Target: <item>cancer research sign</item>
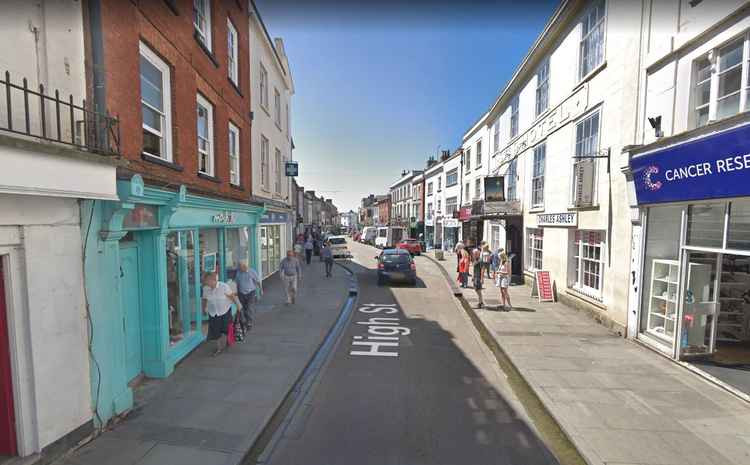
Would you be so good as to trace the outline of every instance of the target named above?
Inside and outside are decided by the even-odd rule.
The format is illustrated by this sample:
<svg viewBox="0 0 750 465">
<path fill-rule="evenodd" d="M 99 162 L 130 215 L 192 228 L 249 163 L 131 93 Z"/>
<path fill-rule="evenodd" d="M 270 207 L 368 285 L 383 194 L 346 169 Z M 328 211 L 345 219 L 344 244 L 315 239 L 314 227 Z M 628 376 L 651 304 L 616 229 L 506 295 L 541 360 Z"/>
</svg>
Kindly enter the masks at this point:
<svg viewBox="0 0 750 465">
<path fill-rule="evenodd" d="M 750 124 L 634 158 L 630 162 L 638 204 L 646 204 L 746 196 L 750 196 Z"/>
</svg>

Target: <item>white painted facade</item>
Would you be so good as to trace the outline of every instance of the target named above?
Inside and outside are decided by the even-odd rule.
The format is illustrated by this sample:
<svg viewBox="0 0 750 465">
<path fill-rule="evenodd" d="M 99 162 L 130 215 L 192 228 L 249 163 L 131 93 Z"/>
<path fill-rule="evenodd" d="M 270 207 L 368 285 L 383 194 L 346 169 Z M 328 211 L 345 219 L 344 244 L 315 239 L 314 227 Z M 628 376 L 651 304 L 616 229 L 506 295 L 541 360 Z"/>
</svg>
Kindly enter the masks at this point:
<svg viewBox="0 0 750 465">
<path fill-rule="evenodd" d="M 462 150 L 457 150 L 448 159 L 443 162 L 443 172 L 439 178 L 438 188 L 436 192 L 439 207 L 438 214 L 442 217 L 441 226 L 443 239 L 442 244 L 444 250 L 451 250 L 458 241 L 462 239 L 462 234 L 459 220 L 453 217 L 453 211 L 458 209 L 461 204 L 461 175 L 460 171 L 462 167 L 461 162 Z M 453 172 L 458 175 L 456 184 L 449 182 Z"/>
<path fill-rule="evenodd" d="M 254 200 L 265 202 L 268 212 L 286 214 L 287 222 L 276 221 L 274 215 L 267 215 L 258 231 L 259 254 L 264 255 L 264 249 L 273 248 L 276 229 L 280 229 L 281 249 L 279 256 L 283 257 L 292 246 L 296 220 L 292 208 L 291 179 L 285 175 L 285 162 L 292 160 L 291 109 L 291 98 L 294 93 L 294 86 L 282 39 L 276 38 L 272 40 L 253 2 L 249 2 L 250 8 L 250 27 L 249 42 L 251 112 L 253 116 L 251 135 L 252 194 Z M 264 277 L 273 273 L 279 265 L 273 259 L 262 273 Z"/>
<path fill-rule="evenodd" d="M 522 257 L 527 279 L 536 268 L 549 270 L 561 300 L 591 312 L 616 329 L 625 330 L 627 306 L 630 224 L 625 197 L 625 181 L 621 173 L 613 171 L 621 157 L 622 147 L 634 143 L 638 64 L 632 57 L 638 55 L 641 9 L 637 3 L 609 1 L 565 1 L 560 5 L 508 84 L 483 120 L 491 146 L 491 174 L 505 175 L 506 199 L 519 199 L 523 212 L 523 250 L 508 250 Z M 601 59 L 587 61 L 588 69 L 583 69 L 582 45 L 585 23 L 600 33 Z M 573 214 L 574 224 L 541 226 L 539 214 Z M 544 90 L 548 96 L 547 103 L 537 111 L 537 90 Z M 537 89 L 542 67 L 546 67 L 547 85 Z M 595 256 L 590 260 L 581 260 L 581 247 Z M 469 143 L 480 130 L 476 128 L 464 137 Z M 606 159 L 588 157 L 611 155 L 610 170 Z M 579 161 L 588 163 L 574 170 L 574 162 Z M 591 138 L 580 137 L 579 127 Z M 507 172 L 515 164 L 515 177 Z M 584 267 L 593 273 L 582 274 Z M 583 180 L 582 188 L 574 178 Z M 534 170 L 535 156 L 539 166 Z M 535 196 L 532 185 L 538 186 Z M 588 158 L 574 159 L 582 154 Z M 514 182 L 515 195 L 510 191 Z"/>
<path fill-rule="evenodd" d="M 0 172 L 0 259 L 5 296 L 18 456 L 31 455 L 90 422 L 92 418 L 90 367 L 87 343 L 89 339 L 82 269 L 82 240 L 79 199 L 116 199 L 115 166 L 112 159 L 34 137 L 8 132 L 5 95 L 0 98 L 0 158 L 3 168 Z M 0 17 L 0 42 L 11 45 L 0 56 L 0 72 L 10 71 L 11 83 L 21 85 L 25 77 L 30 88 L 38 91 L 41 83 L 49 96 L 57 89 L 66 100 L 72 94 L 75 105 L 80 105 L 85 98 L 84 43 L 81 3 L 73 0 L 29 2 L 14 0 L 3 4 L 3 13 Z M 16 90 L 12 96 L 14 129 L 25 130 L 21 91 Z M 42 129 L 38 97 L 30 97 L 30 133 L 40 134 Z M 60 136 L 67 141 L 71 138 L 71 125 L 62 122 Z M 52 120 L 47 113 L 47 134 L 56 135 Z"/>
<path fill-rule="evenodd" d="M 391 199 L 391 224 L 403 226 L 408 228 L 410 220 L 412 216 L 413 209 L 412 200 L 413 195 L 412 184 L 412 180 L 420 173 L 416 171 L 409 171 L 402 174 L 401 178 L 389 187 L 389 191 Z"/>
</svg>

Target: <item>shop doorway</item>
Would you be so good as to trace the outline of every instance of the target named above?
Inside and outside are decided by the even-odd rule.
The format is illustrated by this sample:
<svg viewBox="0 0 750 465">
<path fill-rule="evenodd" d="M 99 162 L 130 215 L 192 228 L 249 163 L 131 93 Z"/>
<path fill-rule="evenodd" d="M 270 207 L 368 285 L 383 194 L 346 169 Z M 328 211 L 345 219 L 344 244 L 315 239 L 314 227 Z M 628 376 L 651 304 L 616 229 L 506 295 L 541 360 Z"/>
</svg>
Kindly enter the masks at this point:
<svg viewBox="0 0 750 465">
<path fill-rule="evenodd" d="M 704 345 L 709 345 L 709 355 L 705 357 L 695 357 L 690 361 L 702 370 L 733 387 L 750 395 L 750 256 L 722 254 L 716 261 L 718 264 L 716 300 L 718 304 L 716 317 L 710 328 L 706 328 L 704 336 Z"/>
<path fill-rule="evenodd" d="M 139 261 L 137 244 L 130 242 L 125 242 L 120 245 L 120 292 L 125 346 L 125 360 L 126 377 L 129 382 L 137 377 L 142 371 L 141 319 Z"/>
<path fill-rule="evenodd" d="M 0 462 L 4 457 L 17 455 L 17 444 L 15 424 L 15 415 L 9 338 L 8 327 L 7 309 L 5 296 L 4 275 L 2 256 L 0 256 Z"/>
<path fill-rule="evenodd" d="M 511 217 L 506 220 L 506 250 L 511 262 L 511 283 L 516 284 L 524 284 L 523 271 L 523 233 L 522 217 Z"/>
</svg>

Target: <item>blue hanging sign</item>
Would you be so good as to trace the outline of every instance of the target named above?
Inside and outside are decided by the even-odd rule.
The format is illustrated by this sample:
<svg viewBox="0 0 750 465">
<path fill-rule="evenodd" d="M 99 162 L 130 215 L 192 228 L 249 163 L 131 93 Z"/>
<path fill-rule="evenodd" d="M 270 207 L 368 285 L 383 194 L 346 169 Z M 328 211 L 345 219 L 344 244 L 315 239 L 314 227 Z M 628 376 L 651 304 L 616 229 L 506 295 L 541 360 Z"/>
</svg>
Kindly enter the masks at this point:
<svg viewBox="0 0 750 465">
<path fill-rule="evenodd" d="M 750 196 L 750 124 L 736 128 L 631 159 L 630 166 L 633 176 L 638 204 L 647 204 Z"/>
</svg>

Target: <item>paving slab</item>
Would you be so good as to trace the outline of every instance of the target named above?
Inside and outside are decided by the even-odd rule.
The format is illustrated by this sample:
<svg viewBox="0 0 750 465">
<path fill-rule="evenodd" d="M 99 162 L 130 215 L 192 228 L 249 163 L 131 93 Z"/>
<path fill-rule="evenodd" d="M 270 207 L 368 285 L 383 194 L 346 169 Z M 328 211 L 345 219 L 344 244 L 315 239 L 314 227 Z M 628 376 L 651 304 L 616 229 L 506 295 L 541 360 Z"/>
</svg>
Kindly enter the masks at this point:
<svg viewBox="0 0 750 465">
<path fill-rule="evenodd" d="M 499 290 L 491 286 L 484 291 L 485 309 L 478 309 L 478 297 L 473 289 L 462 289 L 461 296 L 502 349 L 584 457 L 591 465 L 745 465 L 750 464 L 750 404 L 647 348 L 617 336 L 582 313 L 559 303 L 541 303 L 531 296 L 528 286 L 512 286 L 508 289 L 515 309 L 509 312 L 499 311 Z M 442 266 L 450 282 L 454 273 L 455 255 L 447 252 L 445 261 L 438 261 L 432 256 L 425 257 Z"/>
</svg>

